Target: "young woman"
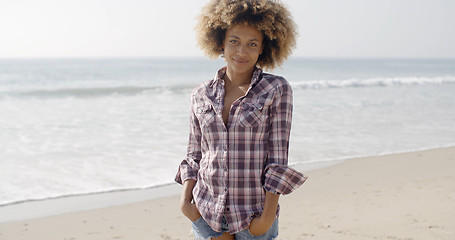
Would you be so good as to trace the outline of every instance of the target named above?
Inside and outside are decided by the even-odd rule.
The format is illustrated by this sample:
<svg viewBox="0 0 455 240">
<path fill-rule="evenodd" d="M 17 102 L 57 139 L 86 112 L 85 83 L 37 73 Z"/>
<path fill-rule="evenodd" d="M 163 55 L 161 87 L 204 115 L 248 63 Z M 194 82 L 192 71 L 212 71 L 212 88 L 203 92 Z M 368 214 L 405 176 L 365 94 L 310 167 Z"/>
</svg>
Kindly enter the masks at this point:
<svg viewBox="0 0 455 240">
<path fill-rule="evenodd" d="M 214 78 L 194 90 L 191 99 L 190 133 L 187 158 L 181 163 L 175 180 L 183 186 L 181 201 L 181 210 L 193 223 L 193 233 L 197 239 L 274 239 L 278 236 L 279 194 L 288 194 L 301 185 L 306 179 L 304 175 L 287 166 L 288 150 L 292 113 L 292 91 L 288 82 L 282 77 L 264 73 L 261 68 L 272 69 L 281 64 L 290 54 L 295 44 L 296 27 L 285 7 L 277 1 L 267 0 L 212 0 L 204 7 L 197 26 L 199 46 L 211 57 L 224 56 L 227 65 L 219 70 Z"/>
</svg>

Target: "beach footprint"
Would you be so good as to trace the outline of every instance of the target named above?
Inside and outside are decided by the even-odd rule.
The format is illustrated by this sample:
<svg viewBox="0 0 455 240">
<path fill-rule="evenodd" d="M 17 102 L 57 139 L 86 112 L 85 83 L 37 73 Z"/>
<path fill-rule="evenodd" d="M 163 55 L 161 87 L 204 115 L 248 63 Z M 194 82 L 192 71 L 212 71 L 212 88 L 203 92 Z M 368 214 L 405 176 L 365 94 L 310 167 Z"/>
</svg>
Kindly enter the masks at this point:
<svg viewBox="0 0 455 240">
<path fill-rule="evenodd" d="M 167 235 L 162 234 L 160 235 L 161 239 L 166 240 L 172 240 L 172 238 L 171 237 Z"/>
</svg>

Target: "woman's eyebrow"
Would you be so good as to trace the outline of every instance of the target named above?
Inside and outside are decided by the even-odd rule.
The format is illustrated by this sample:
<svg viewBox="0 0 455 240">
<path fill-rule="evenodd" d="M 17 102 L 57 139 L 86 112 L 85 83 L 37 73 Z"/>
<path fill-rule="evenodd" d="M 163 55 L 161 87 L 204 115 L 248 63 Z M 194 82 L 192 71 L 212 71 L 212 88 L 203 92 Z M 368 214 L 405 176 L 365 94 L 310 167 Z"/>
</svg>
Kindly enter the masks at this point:
<svg viewBox="0 0 455 240">
<path fill-rule="evenodd" d="M 237 39 L 241 39 L 237 36 L 235 35 L 231 35 L 228 37 L 236 38 Z"/>
<path fill-rule="evenodd" d="M 241 39 L 237 36 L 235 35 L 230 35 L 229 37 L 237 39 Z M 254 38 L 249 40 L 250 41 L 258 41 L 259 43 L 259 40 Z"/>
</svg>

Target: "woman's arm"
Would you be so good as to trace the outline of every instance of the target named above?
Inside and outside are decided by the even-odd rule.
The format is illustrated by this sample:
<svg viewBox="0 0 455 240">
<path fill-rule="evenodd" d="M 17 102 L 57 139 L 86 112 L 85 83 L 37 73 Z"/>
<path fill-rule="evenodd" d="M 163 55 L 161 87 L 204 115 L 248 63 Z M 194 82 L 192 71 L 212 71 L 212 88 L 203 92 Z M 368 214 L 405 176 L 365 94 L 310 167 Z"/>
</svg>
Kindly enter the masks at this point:
<svg viewBox="0 0 455 240">
<path fill-rule="evenodd" d="M 275 220 L 279 197 L 281 195 L 268 192 L 266 192 L 264 203 L 264 209 L 261 215 L 261 216 L 255 218 L 251 221 L 249 229 L 251 234 L 254 235 L 261 235 L 266 233 L 270 228 Z"/>
<path fill-rule="evenodd" d="M 201 216 L 195 204 L 192 203 L 193 197 L 192 192 L 194 187 L 196 183 L 199 166 L 199 162 L 202 156 L 200 143 L 202 134 L 198 120 L 195 113 L 196 107 L 194 93 L 191 96 L 191 103 L 190 126 L 189 139 L 187 151 L 187 158 L 180 164 L 178 172 L 176 176 L 175 181 L 183 185 L 183 188 L 180 201 L 180 208 L 183 214 L 187 217 L 192 221 L 195 221 Z"/>
<path fill-rule="evenodd" d="M 196 182 L 197 181 L 193 180 L 189 179 L 190 180 L 186 180 L 183 184 L 183 188 L 180 201 L 180 207 L 183 214 L 193 222 L 200 218 L 201 215 L 198 210 L 196 206 L 192 201 L 193 198 L 192 191 Z"/>
<path fill-rule="evenodd" d="M 293 100 L 292 93 L 292 88 L 286 80 L 282 79 L 280 83 L 276 94 L 270 108 L 270 119 L 267 161 L 264 170 L 264 189 L 269 192 L 286 195 L 290 193 L 302 184 L 307 179 L 304 175 L 288 166 L 288 156 L 290 133 L 292 121 Z"/>
<path fill-rule="evenodd" d="M 199 168 L 199 163 L 202 157 L 201 143 L 201 139 L 202 135 L 201 130 L 198 119 L 195 114 L 196 110 L 196 104 L 194 98 L 194 94 L 192 94 L 191 99 L 190 124 L 189 138 L 188 143 L 187 152 L 187 156 L 181 163 L 175 178 L 176 183 L 182 184 L 187 180 L 197 180 L 197 176 Z"/>
</svg>

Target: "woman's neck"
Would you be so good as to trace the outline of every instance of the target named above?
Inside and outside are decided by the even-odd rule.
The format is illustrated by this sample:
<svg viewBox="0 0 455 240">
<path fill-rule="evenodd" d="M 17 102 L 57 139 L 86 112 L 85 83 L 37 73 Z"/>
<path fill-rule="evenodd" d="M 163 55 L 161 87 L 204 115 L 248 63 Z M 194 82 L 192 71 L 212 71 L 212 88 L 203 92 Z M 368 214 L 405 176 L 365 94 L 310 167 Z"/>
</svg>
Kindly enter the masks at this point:
<svg viewBox="0 0 455 240">
<path fill-rule="evenodd" d="M 224 80 L 229 82 L 231 86 L 238 86 L 240 87 L 245 86 L 249 86 L 251 82 L 252 77 L 254 70 L 254 68 L 249 71 L 242 73 L 236 73 L 233 71 L 228 68 L 230 67 L 228 67 L 225 75 Z"/>
</svg>

